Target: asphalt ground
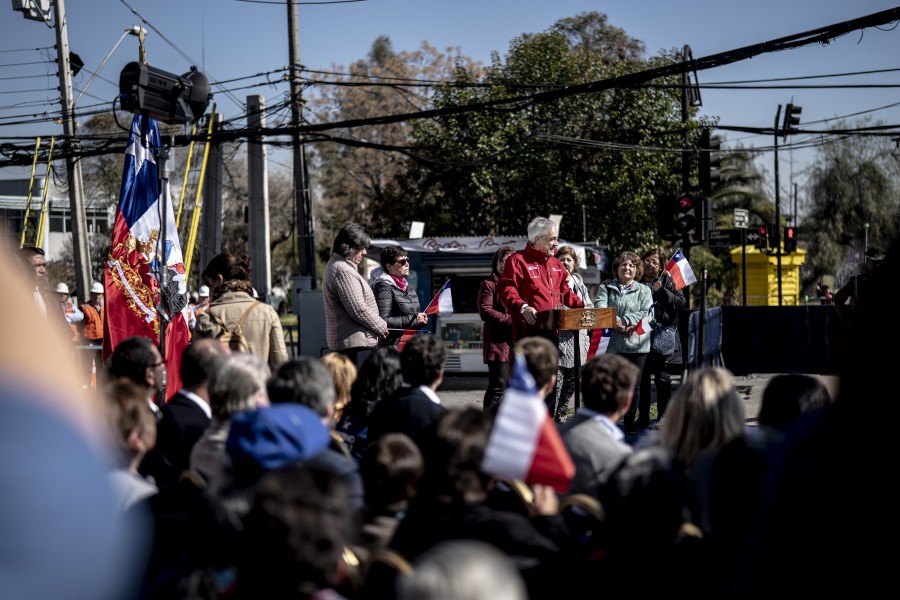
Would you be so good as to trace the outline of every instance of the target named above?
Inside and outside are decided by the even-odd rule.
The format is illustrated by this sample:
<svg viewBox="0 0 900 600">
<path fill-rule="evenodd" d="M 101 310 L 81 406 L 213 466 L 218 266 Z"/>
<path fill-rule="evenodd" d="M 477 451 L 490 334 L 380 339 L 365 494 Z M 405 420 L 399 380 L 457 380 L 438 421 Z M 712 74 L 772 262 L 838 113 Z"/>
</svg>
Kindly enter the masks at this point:
<svg viewBox="0 0 900 600">
<path fill-rule="evenodd" d="M 478 374 L 447 374 L 437 392 L 443 404 L 449 408 L 473 407 L 482 408 L 484 391 L 487 386 L 487 376 Z M 735 377 L 736 388 L 739 394 L 744 401 L 747 426 L 755 426 L 765 388 L 768 383 L 776 374 L 751 374 Z M 838 377 L 833 376 L 815 375 L 827 385 L 834 398 L 837 392 Z M 680 384 L 679 378 L 673 376 L 673 395 L 677 390 Z M 653 386 L 651 416 L 655 415 L 655 386 Z"/>
</svg>

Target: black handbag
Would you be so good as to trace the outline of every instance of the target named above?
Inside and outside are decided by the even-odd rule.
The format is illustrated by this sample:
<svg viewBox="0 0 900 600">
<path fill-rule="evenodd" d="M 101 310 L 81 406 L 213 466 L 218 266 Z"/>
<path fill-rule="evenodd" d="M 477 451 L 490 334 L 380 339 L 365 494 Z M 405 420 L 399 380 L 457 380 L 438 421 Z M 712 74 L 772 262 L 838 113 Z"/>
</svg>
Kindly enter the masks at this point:
<svg viewBox="0 0 900 600">
<path fill-rule="evenodd" d="M 675 340 L 676 331 L 674 327 L 660 325 L 651 331 L 651 348 L 661 355 L 667 357 L 674 354 L 676 345 Z"/>
</svg>

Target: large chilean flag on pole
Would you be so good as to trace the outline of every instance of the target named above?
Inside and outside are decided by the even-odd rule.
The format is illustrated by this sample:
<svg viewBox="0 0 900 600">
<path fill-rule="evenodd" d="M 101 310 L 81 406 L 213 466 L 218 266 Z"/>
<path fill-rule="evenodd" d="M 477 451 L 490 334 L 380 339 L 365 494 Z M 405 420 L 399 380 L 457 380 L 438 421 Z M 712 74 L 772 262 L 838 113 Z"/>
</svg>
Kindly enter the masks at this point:
<svg viewBox="0 0 900 600">
<path fill-rule="evenodd" d="M 189 341 L 189 309 L 187 295 L 186 274 L 168 189 L 160 190 L 159 174 L 156 159 L 161 147 L 157 120 L 140 115 L 134 115 L 126 149 L 120 194 L 110 249 L 104 271 L 105 302 L 103 355 L 105 360 L 121 340 L 133 336 L 148 337 L 159 346 L 161 320 L 156 307 L 166 306 L 171 319 L 165 331 L 165 357 L 167 372 L 166 401 L 182 386 L 179 372 L 182 353 Z M 166 202 L 166 240 L 160 240 L 163 205 Z M 167 269 L 166 290 L 159 289 L 159 270 Z"/>
<path fill-rule="evenodd" d="M 575 467 L 544 401 L 539 395 L 534 379 L 528 370 L 524 356 L 516 355 L 513 363 L 510 379 L 499 408 L 483 459 L 482 470 L 489 475 L 521 480 L 530 485 L 541 484 L 551 486 L 559 492 L 567 492 L 575 472 Z"/>
</svg>

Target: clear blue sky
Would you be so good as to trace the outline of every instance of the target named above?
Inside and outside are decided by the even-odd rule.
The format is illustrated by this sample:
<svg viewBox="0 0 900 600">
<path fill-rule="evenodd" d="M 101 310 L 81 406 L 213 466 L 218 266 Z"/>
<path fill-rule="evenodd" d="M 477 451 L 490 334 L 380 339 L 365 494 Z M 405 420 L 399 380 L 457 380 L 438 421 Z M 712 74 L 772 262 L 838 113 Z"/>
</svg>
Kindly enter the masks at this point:
<svg viewBox="0 0 900 600">
<path fill-rule="evenodd" d="M 458 46 L 460 53 L 488 63 L 492 50 L 504 54 L 514 36 L 545 30 L 560 18 L 592 10 L 608 14 L 609 22 L 645 43 L 648 53 L 689 45 L 697 58 L 860 17 L 896 6 L 895 2 L 868 0 L 757 0 L 749 3 L 730 0 L 609 0 L 603 3 L 584 0 L 456 0 L 452 2 L 428 0 L 368 0 L 338 4 L 299 5 L 301 61 L 308 68 L 326 70 L 364 58 L 376 36 L 389 35 L 395 50 L 415 50 L 424 40 L 440 49 Z M 91 71 L 98 67 L 127 27 L 141 23 L 131 7 L 150 23 L 146 44 L 150 64 L 179 75 L 195 64 L 213 81 L 234 79 L 277 69 L 288 64 L 287 10 L 283 1 L 199 0 L 116 0 L 71 0 L 67 1 L 69 45 Z M 47 59 L 53 51 L 34 51 L 55 44 L 53 31 L 42 23 L 26 20 L 7 5 L 0 5 L 0 143 L 12 136 L 60 135 L 62 126 L 51 123 L 33 123 L 14 127 L 7 124 L 18 116 L 55 108 L 35 104 L 55 97 L 55 65 L 49 64 L 14 65 Z M 752 90 L 702 90 L 702 114 L 720 117 L 722 125 L 772 127 L 778 105 L 793 101 L 803 107 L 802 124 L 861 113 L 888 123 L 900 123 L 900 106 L 874 110 L 900 102 L 900 89 L 756 89 Z M 852 33 L 826 46 L 812 46 L 766 55 L 698 73 L 701 83 L 765 79 L 900 68 L 900 28 L 889 26 Z M 78 104 L 82 107 L 112 100 L 118 92 L 118 75 L 125 63 L 137 59 L 137 39 L 129 36 L 122 42 Z M 801 82 L 823 84 L 898 84 L 898 71 Z M 771 137 L 726 132 L 726 145 L 771 146 Z M 262 87 L 233 92 L 241 102 L 250 94 L 262 94 L 273 104 L 285 87 Z M 242 112 L 226 95 L 216 94 L 217 111 L 229 118 Z M 813 157 L 812 151 L 796 151 L 793 168 L 796 175 Z M 789 181 L 791 152 L 782 152 L 782 185 Z M 82 72 L 75 80 L 76 94 L 87 83 L 90 73 Z M 10 169 L 0 172 L 0 178 L 20 177 Z M 52 91 L 32 92 L 22 91 L 50 87 Z M 772 170 L 771 157 L 763 162 Z"/>
</svg>

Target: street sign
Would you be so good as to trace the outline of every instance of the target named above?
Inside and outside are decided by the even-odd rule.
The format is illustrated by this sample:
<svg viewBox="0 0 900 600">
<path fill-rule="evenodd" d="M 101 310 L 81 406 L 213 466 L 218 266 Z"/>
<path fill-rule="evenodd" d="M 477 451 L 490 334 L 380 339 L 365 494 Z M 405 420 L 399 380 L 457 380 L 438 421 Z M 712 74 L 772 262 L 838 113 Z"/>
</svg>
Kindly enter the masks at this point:
<svg viewBox="0 0 900 600">
<path fill-rule="evenodd" d="M 710 247 L 718 247 L 739 246 L 741 243 L 743 229 L 734 228 L 736 229 L 730 229 L 710 230 L 709 232 L 708 243 Z M 748 233 L 748 239 L 750 237 Z"/>
<path fill-rule="evenodd" d="M 736 228 L 746 228 L 749 222 L 749 211 L 746 209 L 734 209 L 734 224 Z"/>
</svg>

